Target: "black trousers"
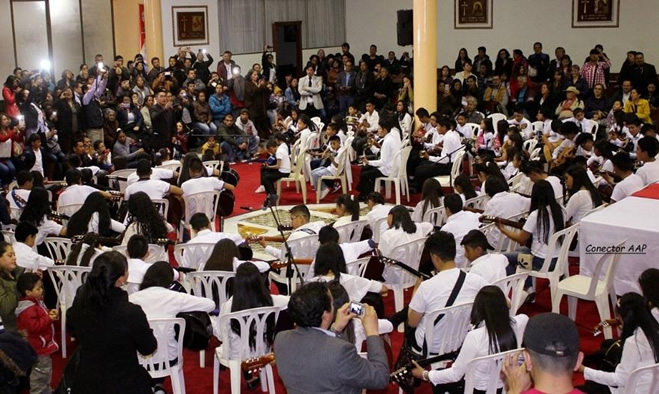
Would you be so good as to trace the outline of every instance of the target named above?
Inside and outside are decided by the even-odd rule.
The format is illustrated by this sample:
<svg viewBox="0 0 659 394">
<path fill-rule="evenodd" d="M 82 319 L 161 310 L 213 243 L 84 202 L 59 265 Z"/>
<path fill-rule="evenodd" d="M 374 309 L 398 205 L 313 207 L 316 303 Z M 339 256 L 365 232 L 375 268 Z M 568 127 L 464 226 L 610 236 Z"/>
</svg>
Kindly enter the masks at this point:
<svg viewBox="0 0 659 394">
<path fill-rule="evenodd" d="M 417 190 L 422 190 L 423 184 L 425 180 L 433 177 L 450 174 L 452 165 L 448 164 L 444 164 L 436 163 L 429 161 L 424 161 L 417 166 L 415 172 L 415 181 L 417 186 Z"/>
<path fill-rule="evenodd" d="M 380 170 L 376 167 L 368 166 L 364 166 L 361 172 L 359 184 L 357 185 L 357 189 L 361 196 L 365 196 L 374 190 L 375 179 L 383 176 Z"/>
<path fill-rule="evenodd" d="M 261 185 L 263 185 L 268 195 L 276 193 L 275 182 L 280 179 L 288 176 L 290 174 L 283 173 L 276 169 L 270 169 L 262 167 L 260 175 L 261 177 Z"/>
</svg>

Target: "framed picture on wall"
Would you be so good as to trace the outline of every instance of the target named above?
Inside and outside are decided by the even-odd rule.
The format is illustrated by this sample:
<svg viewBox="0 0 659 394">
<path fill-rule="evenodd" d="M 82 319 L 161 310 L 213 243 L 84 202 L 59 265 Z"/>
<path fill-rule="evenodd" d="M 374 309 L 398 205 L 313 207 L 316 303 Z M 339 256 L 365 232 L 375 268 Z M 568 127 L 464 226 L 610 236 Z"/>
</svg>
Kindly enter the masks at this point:
<svg viewBox="0 0 659 394">
<path fill-rule="evenodd" d="M 206 45 L 209 44 L 208 11 L 207 6 L 174 6 L 172 9 L 172 17 L 173 39 L 174 46 Z"/>
<path fill-rule="evenodd" d="M 572 11 L 572 28 L 615 28 L 619 26 L 619 14 L 620 0 L 573 0 Z"/>
<path fill-rule="evenodd" d="M 493 29 L 493 15 L 492 0 L 455 0 L 454 9 L 454 25 L 455 29 Z"/>
</svg>

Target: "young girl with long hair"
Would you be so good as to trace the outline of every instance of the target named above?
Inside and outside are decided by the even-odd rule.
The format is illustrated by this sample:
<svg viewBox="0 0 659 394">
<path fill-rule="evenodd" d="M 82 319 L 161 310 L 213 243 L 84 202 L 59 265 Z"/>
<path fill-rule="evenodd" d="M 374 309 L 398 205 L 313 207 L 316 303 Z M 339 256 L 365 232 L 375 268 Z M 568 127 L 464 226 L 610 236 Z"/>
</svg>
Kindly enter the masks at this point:
<svg viewBox="0 0 659 394">
<path fill-rule="evenodd" d="M 99 246 L 98 234 L 91 232 L 85 235 L 83 239 L 74 244 L 66 260 L 66 265 L 74 265 L 86 267 L 90 266 L 94 261 L 102 252 L 101 250 L 96 248 Z"/>
<path fill-rule="evenodd" d="M 37 187 L 32 189 L 29 197 L 20 217 L 20 221 L 25 221 L 31 223 L 39 229 L 35 243 L 40 246 L 48 235 L 65 236 L 67 233 L 67 229 L 60 224 L 48 218 L 52 211 L 48 202 L 48 194 L 45 189 Z"/>
<path fill-rule="evenodd" d="M 339 217 L 333 226 L 338 226 L 352 222 L 360 220 L 360 206 L 357 197 L 347 194 L 345 194 L 338 197 L 336 201 L 336 207 L 335 209 L 336 213 Z"/>
<path fill-rule="evenodd" d="M 498 286 L 485 286 L 478 293 L 474 301 L 471 313 L 471 323 L 474 329 L 468 333 L 458 356 L 450 368 L 427 372 L 417 364 L 412 374 L 418 378 L 422 378 L 425 373 L 428 379 L 435 385 L 457 382 L 465 375 L 469 362 L 475 358 L 519 348 L 522 342 L 522 337 L 529 318 L 523 314 L 510 318 L 506 296 Z M 490 366 L 481 364 L 475 370 L 475 390 L 487 390 L 491 373 Z M 496 387 L 503 387 L 503 382 L 500 378 Z"/>
<path fill-rule="evenodd" d="M 149 243 L 155 243 L 159 239 L 167 238 L 167 233 L 174 230 L 165 220 L 155 207 L 147 194 L 143 192 L 138 192 L 132 195 L 128 202 L 128 225 L 123 237 L 122 245 L 127 245 L 132 235 L 139 234 L 145 236 Z"/>
<path fill-rule="evenodd" d="M 126 228 L 123 224 L 111 218 L 106 198 L 98 192 L 96 192 L 89 195 L 82 206 L 70 219 L 67 225 L 67 233 L 69 237 L 72 237 L 89 233 L 96 233 L 103 237 L 109 237 L 116 233 L 120 234 L 124 232 Z"/>
<path fill-rule="evenodd" d="M 602 204 L 602 199 L 598 190 L 591 181 L 585 169 L 581 166 L 574 165 L 565 171 L 565 181 L 569 195 L 569 199 L 566 206 L 566 221 L 572 224 L 579 223 L 588 212 Z"/>
<path fill-rule="evenodd" d="M 454 179 L 454 187 L 455 193 L 460 195 L 464 204 L 468 200 L 474 198 L 478 196 L 478 194 L 475 190 L 473 184 L 467 175 L 461 174 Z"/>
<path fill-rule="evenodd" d="M 437 208 L 443 205 L 443 200 L 444 194 L 440 183 L 434 178 L 425 179 L 422 189 L 422 199 L 415 207 L 412 216 L 412 220 L 417 223 L 423 222 L 423 217 L 426 212 L 431 209 Z"/>
</svg>

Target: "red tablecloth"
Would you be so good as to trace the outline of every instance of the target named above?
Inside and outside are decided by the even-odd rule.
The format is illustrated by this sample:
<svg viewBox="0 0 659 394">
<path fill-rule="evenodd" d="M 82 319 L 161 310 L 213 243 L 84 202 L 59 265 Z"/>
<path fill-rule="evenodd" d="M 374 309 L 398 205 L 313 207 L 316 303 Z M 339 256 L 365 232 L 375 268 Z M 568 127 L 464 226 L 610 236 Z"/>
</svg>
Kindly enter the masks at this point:
<svg viewBox="0 0 659 394">
<path fill-rule="evenodd" d="M 659 200 L 659 184 L 652 184 L 632 194 L 632 196 L 644 198 L 657 199 Z"/>
</svg>

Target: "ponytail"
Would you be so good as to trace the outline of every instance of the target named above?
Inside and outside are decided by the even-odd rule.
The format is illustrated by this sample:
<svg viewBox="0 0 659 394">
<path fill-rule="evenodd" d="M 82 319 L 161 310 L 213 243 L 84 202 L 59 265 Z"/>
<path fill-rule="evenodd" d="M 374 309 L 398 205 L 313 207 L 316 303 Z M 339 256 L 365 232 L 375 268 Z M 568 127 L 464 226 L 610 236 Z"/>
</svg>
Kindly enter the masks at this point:
<svg viewBox="0 0 659 394">
<path fill-rule="evenodd" d="M 106 308 L 109 301 L 109 294 L 118 279 L 125 274 L 128 268 L 125 256 L 115 251 L 103 253 L 96 259 L 84 285 L 82 289 L 83 293 L 83 305 L 86 310 L 93 313 L 97 312 Z"/>
<path fill-rule="evenodd" d="M 345 194 L 338 197 L 336 201 L 336 205 L 342 205 L 347 209 L 345 210 L 351 214 L 351 221 L 355 221 L 359 220 L 360 214 L 360 207 L 358 199 L 354 195 Z"/>
</svg>

